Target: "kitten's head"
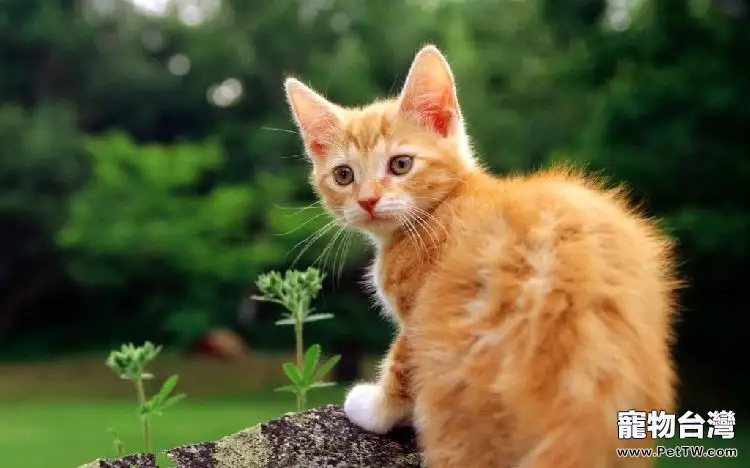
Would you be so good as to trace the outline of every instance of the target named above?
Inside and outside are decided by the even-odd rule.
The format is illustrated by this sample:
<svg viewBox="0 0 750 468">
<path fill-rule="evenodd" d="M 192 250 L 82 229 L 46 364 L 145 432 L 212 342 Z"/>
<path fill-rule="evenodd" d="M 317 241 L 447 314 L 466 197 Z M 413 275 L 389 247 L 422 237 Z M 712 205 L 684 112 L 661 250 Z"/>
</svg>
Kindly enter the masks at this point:
<svg viewBox="0 0 750 468">
<path fill-rule="evenodd" d="M 426 46 L 416 55 L 400 95 L 396 98 L 376 102 L 361 108 L 348 108 L 332 103 L 294 78 L 288 78 L 285 83 L 287 97 L 307 153 L 312 162 L 311 183 L 327 208 L 341 223 L 366 231 L 378 237 L 389 234 L 428 213 L 460 184 L 462 175 L 474 166 L 456 94 L 453 75 L 445 58 L 434 46 Z"/>
</svg>

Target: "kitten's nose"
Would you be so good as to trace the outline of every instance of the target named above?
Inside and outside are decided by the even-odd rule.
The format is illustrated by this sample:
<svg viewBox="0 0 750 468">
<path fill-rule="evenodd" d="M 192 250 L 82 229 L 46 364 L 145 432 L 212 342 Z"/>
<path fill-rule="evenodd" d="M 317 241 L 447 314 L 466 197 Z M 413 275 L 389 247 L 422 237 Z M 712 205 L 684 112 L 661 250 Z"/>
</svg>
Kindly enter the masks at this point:
<svg viewBox="0 0 750 468">
<path fill-rule="evenodd" d="M 375 207 L 379 201 L 381 197 L 373 197 L 364 199 L 358 201 L 358 203 L 366 212 L 371 213 L 372 213 Z"/>
</svg>

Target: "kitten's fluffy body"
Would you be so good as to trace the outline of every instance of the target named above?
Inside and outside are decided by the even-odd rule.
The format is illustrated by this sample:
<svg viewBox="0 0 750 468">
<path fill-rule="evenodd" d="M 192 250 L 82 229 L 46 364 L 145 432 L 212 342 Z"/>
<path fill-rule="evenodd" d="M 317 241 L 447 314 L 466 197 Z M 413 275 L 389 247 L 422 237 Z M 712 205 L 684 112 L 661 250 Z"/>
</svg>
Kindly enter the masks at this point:
<svg viewBox="0 0 750 468">
<path fill-rule="evenodd" d="M 377 250 L 370 277 L 375 293 L 399 327 L 377 383 L 356 385 L 346 398 L 345 409 L 351 420 L 366 429 L 383 433 L 401 422 L 414 421 L 429 468 L 585 468 L 653 466 L 650 458 L 617 459 L 615 447 L 651 446 L 651 439 L 618 440 L 617 411 L 673 409 L 675 376 L 670 351 L 675 282 L 668 239 L 660 234 L 653 223 L 629 206 L 621 191 L 608 191 L 581 173 L 561 168 L 524 176 L 495 178 L 476 163 L 469 147 L 449 66 L 438 50 L 429 45 L 417 54 L 400 97 L 355 109 L 336 106 L 295 79 L 286 80 L 287 95 L 313 166 L 311 182 L 327 208 L 343 223 L 369 234 Z M 394 156 L 405 155 L 412 161 L 404 174 L 393 173 Z"/>
</svg>

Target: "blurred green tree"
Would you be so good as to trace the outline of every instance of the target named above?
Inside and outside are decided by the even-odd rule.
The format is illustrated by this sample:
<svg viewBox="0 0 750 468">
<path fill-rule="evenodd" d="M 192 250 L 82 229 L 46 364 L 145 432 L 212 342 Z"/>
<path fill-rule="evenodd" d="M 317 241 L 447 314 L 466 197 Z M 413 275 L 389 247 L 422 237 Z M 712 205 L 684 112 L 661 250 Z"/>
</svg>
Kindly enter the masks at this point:
<svg viewBox="0 0 750 468">
<path fill-rule="evenodd" d="M 0 341 L 22 322 L 37 322 L 43 309 L 53 304 L 44 293 L 62 285 L 72 286 L 65 279 L 65 273 L 57 247 L 54 242 L 54 235 L 65 221 L 68 210 L 68 197 L 86 178 L 88 171 L 88 161 L 82 139 L 76 127 L 75 113 L 65 105 L 40 105 L 30 112 L 19 106 L 7 104 L 0 106 L 0 178 Z"/>
<path fill-rule="evenodd" d="M 238 0 L 203 2 L 195 9 L 174 4 L 162 14 L 146 13 L 132 1 L 11 0 L 0 3 L 0 236 L 0 345 L 18 350 L 110 346 L 129 339 L 187 343 L 209 326 L 234 322 L 237 308 L 257 274 L 272 268 L 287 269 L 306 244 L 304 240 L 327 223 L 307 183 L 307 167 L 282 94 L 283 75 L 294 74 L 342 105 L 355 105 L 398 91 L 416 49 L 430 41 L 444 49 L 456 73 L 462 107 L 480 156 L 497 173 L 528 170 L 560 158 L 574 159 L 630 185 L 638 199 L 678 237 L 681 266 L 690 284 L 683 297 L 687 312 L 679 327 L 681 363 L 699 362 L 685 373 L 707 374 L 713 362 L 741 353 L 748 320 L 741 297 L 743 273 L 750 263 L 748 194 L 749 73 L 745 63 L 750 53 L 747 1 L 740 0 L 572 0 L 417 0 L 397 3 L 350 0 L 249 2 Z M 388 342 L 388 329 L 369 308 L 357 283 L 367 251 L 357 244 L 344 256 L 339 244 L 324 250 L 336 231 L 328 231 L 300 257 L 299 267 L 324 258 L 330 266 L 345 263 L 340 275 L 330 270 L 321 305 L 338 317 L 310 338 L 328 347 L 332 338 L 349 335 L 374 348 Z M 280 342 L 271 316 L 260 313 L 247 331 L 258 347 Z M 708 350 L 702 344 L 707 333 L 725 336 L 724 343 Z"/>
<path fill-rule="evenodd" d="M 158 329 L 166 326 L 183 345 L 196 338 L 210 326 L 230 320 L 240 298 L 238 292 L 253 278 L 284 258 L 287 239 L 271 235 L 266 226 L 275 224 L 280 216 L 273 204 L 283 204 L 290 199 L 293 187 L 288 179 L 258 172 L 249 184 L 221 184 L 202 190 L 197 189 L 203 177 L 220 166 L 225 159 L 222 151 L 216 142 L 159 144 L 138 144 L 124 134 L 114 133 L 88 139 L 86 146 L 92 158 L 92 174 L 88 184 L 73 196 L 69 219 L 59 234 L 60 245 L 71 253 L 71 272 L 82 285 L 111 292 L 126 290 L 131 294 L 142 288 L 130 302 L 130 311 L 115 301 L 101 310 L 107 321 L 122 317 L 119 333 L 149 334 L 155 331 L 143 328 L 148 324 Z M 132 317 L 133 310 L 145 312 L 143 317 Z"/>
</svg>

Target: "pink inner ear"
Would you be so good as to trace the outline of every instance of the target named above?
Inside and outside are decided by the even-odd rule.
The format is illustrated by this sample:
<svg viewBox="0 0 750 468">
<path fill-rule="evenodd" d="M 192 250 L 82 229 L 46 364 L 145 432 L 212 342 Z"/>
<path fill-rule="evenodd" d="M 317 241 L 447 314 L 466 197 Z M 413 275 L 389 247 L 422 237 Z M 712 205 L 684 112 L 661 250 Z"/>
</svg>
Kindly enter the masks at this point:
<svg viewBox="0 0 750 468">
<path fill-rule="evenodd" d="M 454 106 L 452 97 L 452 93 L 448 90 L 438 97 L 425 101 L 420 102 L 418 106 L 417 111 L 426 124 L 430 125 L 433 129 L 443 137 L 447 136 L 454 114 L 452 110 Z"/>
<path fill-rule="evenodd" d="M 329 112 L 325 111 L 315 116 L 313 121 L 306 125 L 303 124 L 302 131 L 307 142 L 307 146 L 312 155 L 318 157 L 322 157 L 330 150 L 334 140 L 338 139 L 339 135 L 339 123 L 337 118 Z"/>
<path fill-rule="evenodd" d="M 325 153 L 326 149 L 325 145 L 318 140 L 314 139 L 308 144 L 312 153 L 316 156 L 320 157 L 321 156 Z"/>
</svg>

